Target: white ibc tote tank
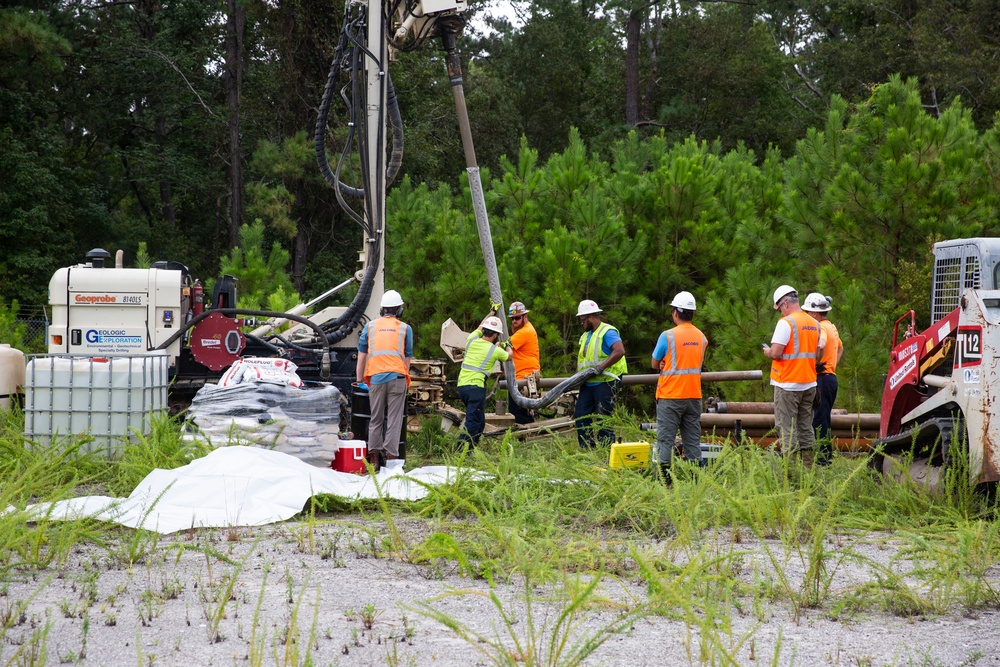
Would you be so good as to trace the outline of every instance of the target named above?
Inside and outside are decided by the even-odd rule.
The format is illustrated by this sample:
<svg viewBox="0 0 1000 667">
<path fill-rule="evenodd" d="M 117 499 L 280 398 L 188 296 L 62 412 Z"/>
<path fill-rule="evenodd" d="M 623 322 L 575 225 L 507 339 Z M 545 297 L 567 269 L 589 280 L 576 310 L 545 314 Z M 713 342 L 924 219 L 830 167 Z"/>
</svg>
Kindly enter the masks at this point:
<svg viewBox="0 0 1000 667">
<path fill-rule="evenodd" d="M 149 433 L 153 414 L 167 410 L 167 354 L 162 353 L 121 357 L 94 357 L 79 355 L 34 355 L 27 364 L 25 387 L 25 437 L 45 442 L 56 436 L 76 436 L 88 434 L 95 438 L 88 445 L 89 450 L 105 450 L 109 454 L 120 452 L 126 438 Z"/>
<path fill-rule="evenodd" d="M 10 409 L 11 401 L 14 396 L 22 392 L 25 380 L 25 356 L 23 352 L 6 344 L 0 344 L 0 409 Z"/>
</svg>

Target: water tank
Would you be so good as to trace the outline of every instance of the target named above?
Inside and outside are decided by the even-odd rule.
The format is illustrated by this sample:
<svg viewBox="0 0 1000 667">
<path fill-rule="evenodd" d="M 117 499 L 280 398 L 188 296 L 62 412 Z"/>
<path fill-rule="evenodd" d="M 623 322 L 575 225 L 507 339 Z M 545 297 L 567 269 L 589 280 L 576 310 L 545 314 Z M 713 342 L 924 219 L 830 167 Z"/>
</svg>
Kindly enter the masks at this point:
<svg viewBox="0 0 1000 667">
<path fill-rule="evenodd" d="M 9 409 L 13 399 L 22 393 L 25 380 L 25 355 L 20 350 L 13 348 L 8 344 L 0 344 L 0 409 Z M 20 403 L 20 399 L 15 402 Z"/>
<path fill-rule="evenodd" d="M 120 452 L 127 438 L 149 434 L 153 415 L 167 410 L 168 356 L 162 351 L 156 354 L 115 357 L 96 357 L 80 355 L 30 355 L 25 372 L 25 436 L 33 440 L 45 442 L 59 436 L 91 435 L 94 439 L 86 446 L 90 451 L 104 450 L 109 456 Z"/>
</svg>

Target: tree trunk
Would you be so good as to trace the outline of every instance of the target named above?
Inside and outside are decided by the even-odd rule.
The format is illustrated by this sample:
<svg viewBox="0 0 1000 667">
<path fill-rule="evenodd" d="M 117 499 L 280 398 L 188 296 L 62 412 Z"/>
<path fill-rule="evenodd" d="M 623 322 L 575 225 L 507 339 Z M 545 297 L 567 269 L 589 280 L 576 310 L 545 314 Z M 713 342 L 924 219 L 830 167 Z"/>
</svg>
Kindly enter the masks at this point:
<svg viewBox="0 0 1000 667">
<path fill-rule="evenodd" d="M 658 45 L 663 25 L 662 15 L 658 5 L 653 5 L 651 14 L 648 18 L 646 29 L 646 39 L 648 66 L 648 72 L 645 93 L 642 98 L 640 106 L 640 114 L 643 119 L 653 119 L 656 113 L 652 106 L 658 83 Z"/>
<path fill-rule="evenodd" d="M 304 276 L 308 260 L 308 252 L 310 236 L 310 229 L 309 225 L 299 221 L 295 238 L 292 260 L 292 280 L 296 290 L 301 296 L 304 292 L 305 286 Z"/>
<path fill-rule="evenodd" d="M 243 206 L 244 184 L 243 178 L 240 115 L 242 84 L 244 64 L 244 46 L 243 42 L 245 19 L 245 8 L 240 0 L 227 0 L 226 49 L 226 65 L 228 112 L 229 168 L 229 242 L 231 247 L 237 247 L 239 229 L 243 221 L 244 210 Z"/>
<path fill-rule="evenodd" d="M 625 66 L 626 82 L 625 121 L 630 126 L 635 127 L 639 121 L 639 107 L 640 93 L 639 89 L 640 49 L 642 15 L 639 10 L 634 9 L 629 12 L 626 28 L 626 61 Z"/>
<path fill-rule="evenodd" d="M 172 187 L 168 177 L 161 177 L 159 182 L 161 211 L 165 222 L 170 228 L 176 227 L 176 216 L 175 209 L 172 202 Z M 162 155 L 165 150 L 166 140 L 166 120 L 164 115 L 161 113 L 157 115 L 155 127 L 157 143 Z"/>
</svg>

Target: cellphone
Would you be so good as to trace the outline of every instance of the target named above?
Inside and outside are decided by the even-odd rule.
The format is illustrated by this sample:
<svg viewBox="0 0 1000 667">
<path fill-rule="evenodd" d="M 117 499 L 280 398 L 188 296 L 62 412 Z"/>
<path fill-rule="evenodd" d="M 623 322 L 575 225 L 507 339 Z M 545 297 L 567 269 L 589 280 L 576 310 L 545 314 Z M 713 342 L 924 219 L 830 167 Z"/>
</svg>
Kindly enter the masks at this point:
<svg viewBox="0 0 1000 667">
<path fill-rule="evenodd" d="M 771 346 L 765 343 L 763 343 L 762 342 L 761 347 L 764 350 L 768 350 L 770 347 Z"/>
</svg>

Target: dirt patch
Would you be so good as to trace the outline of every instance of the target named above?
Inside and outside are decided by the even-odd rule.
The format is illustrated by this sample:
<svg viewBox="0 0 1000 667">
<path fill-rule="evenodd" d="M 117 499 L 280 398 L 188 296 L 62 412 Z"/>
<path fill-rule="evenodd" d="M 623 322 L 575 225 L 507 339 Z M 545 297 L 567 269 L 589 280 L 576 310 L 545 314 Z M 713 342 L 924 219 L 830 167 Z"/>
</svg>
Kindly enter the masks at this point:
<svg viewBox="0 0 1000 667">
<path fill-rule="evenodd" d="M 491 663 L 489 643 L 468 643 L 442 624 L 415 611 L 421 601 L 459 621 L 465 628 L 500 640 L 516 658 L 514 636 L 525 645 L 533 638 L 545 646 L 565 601 L 557 584 L 533 588 L 532 623 L 527 622 L 524 587 L 518 580 L 497 583 L 493 591 L 514 622 L 505 626 L 485 582 L 462 577 L 454 564 L 414 565 L 382 550 L 379 523 L 345 522 L 291 522 L 262 528 L 202 530 L 137 542 L 132 531 L 121 531 L 120 542 L 78 548 L 66 565 L 48 571 L 18 574 L 6 586 L 0 602 L 0 618 L 9 626 L 0 653 L 5 664 L 17 653 L 40 658 L 33 664 L 78 663 L 90 665 L 442 665 L 465 666 Z M 798 610 L 779 595 L 734 599 L 711 625 L 681 614 L 651 615 L 635 621 L 599 648 L 584 664 L 626 665 L 707 664 L 852 665 L 1000 665 L 1000 616 L 996 610 L 903 617 L 876 609 L 836 610 L 830 605 Z M 780 587 L 779 568 L 790 586 L 800 585 L 809 566 L 778 542 L 749 540 L 716 533 L 698 547 L 736 553 L 730 575 L 747 585 Z M 840 594 L 877 580 L 879 564 L 896 567 L 899 545 L 876 536 L 863 538 L 831 537 L 830 550 L 865 556 L 840 559 L 829 584 Z M 570 637 L 582 640 L 647 600 L 649 587 L 637 578 L 605 577 L 587 615 Z M 404 533 L 415 538 L 426 532 L 421 521 L 403 522 Z M 668 543 L 642 545 L 647 552 L 671 548 Z M 695 553 L 690 547 L 676 552 L 679 563 Z M 1000 573 L 991 571 L 989 580 L 997 585 Z"/>
</svg>

